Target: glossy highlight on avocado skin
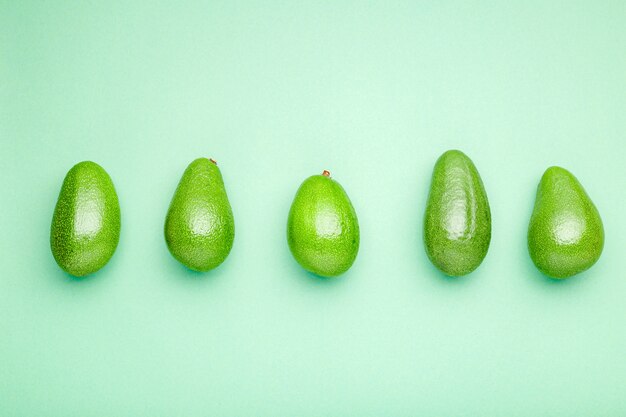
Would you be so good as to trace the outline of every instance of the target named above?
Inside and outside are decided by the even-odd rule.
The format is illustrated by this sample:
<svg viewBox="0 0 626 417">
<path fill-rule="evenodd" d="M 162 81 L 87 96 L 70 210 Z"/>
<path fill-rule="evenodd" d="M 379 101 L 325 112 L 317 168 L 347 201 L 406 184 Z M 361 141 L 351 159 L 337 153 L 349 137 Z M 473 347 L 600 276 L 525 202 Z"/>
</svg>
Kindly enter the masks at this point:
<svg viewBox="0 0 626 417">
<path fill-rule="evenodd" d="M 460 276 L 468 274 L 474 270 L 481 264 L 487 253 L 491 238 L 491 213 L 486 193 L 480 176 L 472 161 L 463 153 L 457 150 L 448 150 L 438 159 L 434 167 L 424 220 L 424 240 L 427 254 L 432 263 L 440 270 L 450 276 Z"/>
<path fill-rule="evenodd" d="M 184 172 L 172 199 L 167 213 L 164 230 L 165 239 L 169 250 L 173 257 L 190 269 L 200 272 L 205 272 L 215 268 L 225 261 L 233 246 L 235 231 L 234 217 L 220 170 L 214 160 L 205 158 L 198 158 L 191 163 Z"/>
<path fill-rule="evenodd" d="M 79 277 L 94 273 L 106 265 L 116 250 L 119 240 L 121 225 L 119 201 L 113 184 L 109 176 L 101 166 L 91 161 L 85 161 L 75 165 L 66 175 L 56 204 L 51 227 L 50 242 L 53 255 L 59 266 L 69 274 Z"/>
<path fill-rule="evenodd" d="M 576 177 L 564 168 L 554 166 L 547 169 L 543 175 L 537 189 L 536 199 L 528 230 L 528 247 L 530 256 L 538 269 L 547 276 L 560 279 L 570 277 L 586 270 L 596 263 L 602 252 L 604 244 L 604 229 L 598 210 Z"/>
<path fill-rule="evenodd" d="M 359 249 L 360 239 L 358 220 L 354 209 L 346 193 L 339 183 L 332 179 L 326 170 L 324 174 L 311 176 L 303 182 L 297 192 L 289 212 L 287 231 L 287 238 L 289 247 L 296 261 L 305 269 L 315 274 L 326 277 L 337 276 L 347 271 L 355 261 Z"/>
</svg>

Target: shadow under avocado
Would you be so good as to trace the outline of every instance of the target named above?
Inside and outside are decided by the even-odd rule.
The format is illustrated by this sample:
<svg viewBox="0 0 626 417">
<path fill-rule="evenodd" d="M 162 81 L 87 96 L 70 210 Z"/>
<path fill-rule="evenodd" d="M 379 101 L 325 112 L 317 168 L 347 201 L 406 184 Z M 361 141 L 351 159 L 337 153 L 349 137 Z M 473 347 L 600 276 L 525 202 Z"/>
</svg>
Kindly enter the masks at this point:
<svg viewBox="0 0 626 417">
<path fill-rule="evenodd" d="M 317 284 L 329 286 L 334 285 L 338 285 L 338 283 L 344 280 L 347 275 L 349 275 L 349 270 L 337 276 L 329 277 L 321 276 L 311 272 L 305 270 L 301 268 L 303 272 L 308 278 L 310 280 Z"/>
<path fill-rule="evenodd" d="M 82 283 L 92 281 L 98 276 L 101 270 L 87 275 L 78 277 L 71 274 L 63 270 L 55 264 L 54 264 L 56 268 L 57 273 L 62 281 L 70 283 Z"/>
<path fill-rule="evenodd" d="M 324 277 L 308 271 L 299 265 L 297 261 L 293 258 L 292 254 L 287 250 L 283 257 L 284 261 L 289 264 L 288 277 L 298 282 L 302 285 L 309 287 L 311 286 L 320 287 L 337 287 L 346 280 L 350 279 L 352 268 L 340 275 L 331 277 Z"/>
<path fill-rule="evenodd" d="M 206 283 L 216 281 L 223 275 L 228 274 L 230 267 L 230 263 L 228 257 L 224 262 L 213 269 L 208 271 L 198 271 L 190 269 L 178 261 L 166 250 L 161 257 L 162 261 L 166 264 L 167 272 L 167 276 L 175 280 L 186 282 L 193 282 Z"/>
<path fill-rule="evenodd" d="M 89 274 L 82 276 L 75 276 L 67 272 L 60 267 L 55 261 L 52 255 L 52 267 L 57 271 L 56 273 L 60 281 L 67 283 L 73 283 L 86 285 L 89 283 L 95 282 L 103 275 L 108 275 L 107 271 L 111 265 L 115 261 L 112 259 L 105 265 L 99 270 Z"/>
<path fill-rule="evenodd" d="M 577 285 L 576 283 L 580 281 L 581 277 L 584 278 L 585 275 L 589 275 L 585 271 L 567 278 L 554 278 L 544 274 L 535 266 L 527 251 L 526 251 L 525 255 L 527 259 L 524 263 L 524 268 L 527 273 L 523 275 L 528 277 L 532 277 L 532 280 L 542 285 L 552 286 L 557 287 L 569 285 Z"/>
<path fill-rule="evenodd" d="M 471 279 L 470 277 L 474 275 L 474 271 L 466 275 L 462 276 L 451 276 L 439 271 L 436 267 L 432 266 L 432 269 L 436 271 L 435 273 L 437 274 L 439 279 L 444 282 L 459 286 L 464 284 L 462 283 Z"/>
</svg>

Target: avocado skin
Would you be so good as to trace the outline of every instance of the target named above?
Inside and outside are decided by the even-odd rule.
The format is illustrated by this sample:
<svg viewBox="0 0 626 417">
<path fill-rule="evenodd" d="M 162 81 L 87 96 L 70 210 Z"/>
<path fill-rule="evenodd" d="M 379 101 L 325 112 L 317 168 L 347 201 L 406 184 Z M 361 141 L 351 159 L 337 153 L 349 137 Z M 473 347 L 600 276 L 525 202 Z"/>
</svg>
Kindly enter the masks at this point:
<svg viewBox="0 0 626 417">
<path fill-rule="evenodd" d="M 164 230 L 165 239 L 169 250 L 173 257 L 190 269 L 201 272 L 208 271 L 217 267 L 227 258 L 233 246 L 235 231 L 234 219 L 232 209 L 228 199 L 221 173 L 216 163 L 206 158 L 198 158 L 191 163 L 184 172 L 172 199 L 167 213 Z"/>
<path fill-rule="evenodd" d="M 50 238 L 51 250 L 56 261 L 62 269 L 73 276 L 80 277 L 96 272 L 108 262 L 116 250 L 120 238 L 121 220 L 119 201 L 111 178 L 101 166 L 91 161 L 85 161 L 77 164 L 69 170 L 63 182 L 53 215 Z"/>
<path fill-rule="evenodd" d="M 315 175 L 306 179 L 299 188 L 295 196 L 288 215 L 287 238 L 290 250 L 297 262 L 306 270 L 320 276 L 331 277 L 339 275 L 347 271 L 353 264 L 357 256 L 360 242 L 360 234 L 357 216 L 348 196 L 340 184 L 326 175 Z"/>
<path fill-rule="evenodd" d="M 439 157 L 434 167 L 424 220 L 424 239 L 426 252 L 431 262 L 444 273 L 450 276 L 462 276 L 468 274 L 477 268 L 486 256 L 491 238 L 491 214 L 487 196 L 480 176 L 473 162 L 460 150 L 449 150 Z"/>
<path fill-rule="evenodd" d="M 604 244 L 604 229 L 598 210 L 576 177 L 564 168 L 553 166 L 545 171 L 538 186 L 535 203 L 528 230 L 528 248 L 530 256 L 537 268 L 547 276 L 559 279 L 567 278 L 586 270 L 596 263 L 602 252 Z"/>
</svg>

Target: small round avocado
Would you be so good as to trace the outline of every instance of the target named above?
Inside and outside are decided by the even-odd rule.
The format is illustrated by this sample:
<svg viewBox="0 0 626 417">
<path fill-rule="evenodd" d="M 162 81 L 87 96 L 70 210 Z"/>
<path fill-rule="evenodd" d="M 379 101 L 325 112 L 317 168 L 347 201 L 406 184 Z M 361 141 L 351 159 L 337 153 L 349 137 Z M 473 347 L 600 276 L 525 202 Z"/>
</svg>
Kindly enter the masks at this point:
<svg viewBox="0 0 626 417">
<path fill-rule="evenodd" d="M 354 209 L 347 194 L 338 182 L 331 178 L 327 170 L 321 175 L 314 175 L 305 180 L 298 189 L 290 209 L 287 226 L 287 239 L 289 247 L 295 259 L 305 269 L 322 277 L 331 277 L 339 275 L 347 271 L 355 261 L 359 249 L 360 239 L 358 220 Z"/>
<path fill-rule="evenodd" d="M 119 242 L 121 223 L 120 208 L 117 195 L 111 179 L 105 170 L 95 162 L 85 161 L 77 164 L 68 172 L 64 180 L 53 215 L 50 238 L 52 254 L 60 267 L 70 274 L 78 277 L 94 273 L 103 267 L 113 255 Z"/>
</svg>

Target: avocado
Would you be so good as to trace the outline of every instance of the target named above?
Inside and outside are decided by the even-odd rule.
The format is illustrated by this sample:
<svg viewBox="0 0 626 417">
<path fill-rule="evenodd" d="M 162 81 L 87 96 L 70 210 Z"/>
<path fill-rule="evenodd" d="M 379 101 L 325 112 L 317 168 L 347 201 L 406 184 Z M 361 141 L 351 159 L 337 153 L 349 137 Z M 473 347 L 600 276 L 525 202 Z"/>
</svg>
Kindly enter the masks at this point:
<svg viewBox="0 0 626 417">
<path fill-rule="evenodd" d="M 535 203 L 528 230 L 528 248 L 531 258 L 538 269 L 547 276 L 560 279 L 570 277 L 588 269 L 600 258 L 604 244 L 604 233 L 602 220 L 596 207 L 576 177 L 564 168 L 554 166 L 547 169 L 543 175 L 538 186 Z"/>
<path fill-rule="evenodd" d="M 440 156 L 434 167 L 424 220 L 424 239 L 426 252 L 431 262 L 444 273 L 450 276 L 462 276 L 468 274 L 477 268 L 486 256 L 491 238 L 491 214 L 488 199 L 480 176 L 472 160 L 459 150 L 449 150 Z"/>
<path fill-rule="evenodd" d="M 339 275 L 347 271 L 355 261 L 359 249 L 360 239 L 358 220 L 354 209 L 348 196 L 340 184 L 330 177 L 329 171 L 324 171 L 322 175 L 314 175 L 306 179 L 298 189 L 289 212 L 287 227 L 287 239 L 290 250 L 297 262 L 306 270 L 323 277 L 331 277 Z"/>
<path fill-rule="evenodd" d="M 54 212 L 51 226 L 50 243 L 53 256 L 60 267 L 69 274 L 79 277 L 94 273 L 103 267 L 113 255 L 119 242 L 121 221 L 119 201 L 111 178 L 101 166 L 91 161 L 85 161 L 77 164 L 68 171 L 62 185 Z"/>
<path fill-rule="evenodd" d="M 205 158 L 198 158 L 189 165 L 184 172 L 172 199 L 166 217 L 164 231 L 166 244 L 173 257 L 190 269 L 201 272 L 208 271 L 217 267 L 227 258 L 233 245 L 235 230 L 233 213 L 228 198 L 220 170 L 214 160 Z"/>
</svg>

